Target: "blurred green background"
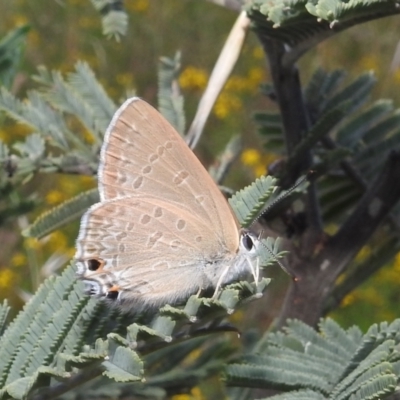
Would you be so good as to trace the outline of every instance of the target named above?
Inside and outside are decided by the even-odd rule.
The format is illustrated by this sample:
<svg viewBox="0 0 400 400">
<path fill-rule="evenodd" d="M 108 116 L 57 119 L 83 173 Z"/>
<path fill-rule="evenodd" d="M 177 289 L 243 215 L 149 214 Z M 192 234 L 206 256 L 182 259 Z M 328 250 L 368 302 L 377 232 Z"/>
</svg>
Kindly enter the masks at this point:
<svg viewBox="0 0 400 400">
<path fill-rule="evenodd" d="M 191 122 L 210 73 L 228 34 L 237 16 L 234 12 L 207 1 L 191 0 L 125 0 L 125 8 L 129 16 L 128 34 L 119 41 L 109 40 L 102 34 L 101 18 L 88 0 L 40 1 L 15 0 L 0 3 L 0 36 L 19 26 L 28 24 L 30 28 L 19 72 L 12 86 L 12 91 L 22 99 L 29 89 L 38 87 L 31 78 L 40 64 L 67 74 L 78 60 L 86 60 L 117 105 L 134 92 L 156 106 L 157 88 L 157 67 L 160 56 L 173 57 L 178 49 L 183 54 L 180 82 L 185 98 L 187 125 Z M 2 298 L 8 298 L 16 309 L 21 307 L 25 298 L 37 288 L 38 284 L 56 268 L 61 267 L 74 253 L 74 243 L 78 230 L 78 222 L 39 241 L 21 238 L 20 230 L 44 211 L 91 187 L 96 187 L 96 178 L 61 175 L 51 176 L 44 175 L 36 177 L 25 185 L 20 195 L 25 196 L 35 193 L 39 205 L 35 212 L 4 225 L 0 228 L 0 290 Z M 205 164 L 209 165 L 234 134 L 241 134 L 245 148 L 225 183 L 236 191 L 266 171 L 266 165 L 276 157 L 265 149 L 252 120 L 252 114 L 258 110 L 275 109 L 274 104 L 259 92 L 260 83 L 269 82 L 267 62 L 254 34 L 250 31 L 238 63 L 231 78 L 219 98 L 196 152 Z M 398 32 L 399 18 L 393 17 L 358 26 L 320 44 L 301 59 L 299 65 L 302 81 L 306 82 L 316 68 L 321 67 L 330 71 L 338 68 L 347 70 L 349 79 L 353 79 L 364 70 L 374 70 L 377 78 L 374 98 L 392 98 L 397 105 L 400 101 L 400 55 L 395 53 L 399 43 Z M 374 322 L 398 317 L 400 270 L 400 256 L 396 261 L 348 296 L 333 316 L 345 326 L 358 324 L 364 329 Z M 278 314 L 287 280 L 277 268 L 268 271 L 275 279 L 270 285 L 267 308 L 262 325 L 266 328 L 270 320 Z M 28 133 L 27 128 L 5 119 L 0 128 L 0 139 L 9 144 Z M 367 248 L 358 254 L 360 258 L 374 249 Z M 81 136 L 86 132 L 76 131 Z M 242 317 L 239 311 L 235 318 Z"/>
</svg>

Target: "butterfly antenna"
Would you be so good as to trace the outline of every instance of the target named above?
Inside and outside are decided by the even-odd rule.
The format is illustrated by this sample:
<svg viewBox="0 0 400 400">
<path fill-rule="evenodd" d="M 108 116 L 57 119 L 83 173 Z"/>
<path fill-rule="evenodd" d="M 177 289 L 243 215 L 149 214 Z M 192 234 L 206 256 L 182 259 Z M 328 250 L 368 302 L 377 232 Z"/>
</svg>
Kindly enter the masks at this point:
<svg viewBox="0 0 400 400">
<path fill-rule="evenodd" d="M 300 186 L 306 181 L 310 178 L 314 171 L 310 171 L 291 187 L 286 191 L 281 194 L 270 204 L 269 204 L 267 208 L 263 210 L 259 216 L 251 223 L 250 227 L 264 215 L 268 213 L 274 206 L 284 199 L 288 197 Z"/>
<path fill-rule="evenodd" d="M 294 274 L 289 271 L 286 267 L 273 252 L 269 247 L 260 240 L 260 244 L 264 247 L 269 254 L 274 260 L 281 268 L 281 269 L 295 281 L 299 280 L 298 279 Z M 261 237 L 263 232 L 261 232 L 259 236 L 259 240 Z"/>
</svg>

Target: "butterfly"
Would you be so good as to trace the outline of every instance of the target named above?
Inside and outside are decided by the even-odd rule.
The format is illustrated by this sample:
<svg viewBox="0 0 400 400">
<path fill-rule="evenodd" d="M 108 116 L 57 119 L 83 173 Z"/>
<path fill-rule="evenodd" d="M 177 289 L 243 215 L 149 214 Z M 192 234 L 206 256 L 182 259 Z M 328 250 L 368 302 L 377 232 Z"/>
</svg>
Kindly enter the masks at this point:
<svg viewBox="0 0 400 400">
<path fill-rule="evenodd" d="M 256 236 L 241 228 L 229 204 L 211 177 L 182 138 L 162 115 L 145 101 L 137 97 L 129 99 L 118 109 L 106 131 L 101 151 L 98 172 L 98 183 L 100 202 L 92 206 L 82 217 L 76 247 L 75 260 L 79 277 L 84 281 L 88 294 L 112 300 L 123 307 L 138 310 L 152 309 L 167 304 L 175 304 L 204 289 L 213 288 L 216 294 L 222 285 L 242 277 L 250 272 L 256 275 L 257 249 L 260 243 Z"/>
</svg>

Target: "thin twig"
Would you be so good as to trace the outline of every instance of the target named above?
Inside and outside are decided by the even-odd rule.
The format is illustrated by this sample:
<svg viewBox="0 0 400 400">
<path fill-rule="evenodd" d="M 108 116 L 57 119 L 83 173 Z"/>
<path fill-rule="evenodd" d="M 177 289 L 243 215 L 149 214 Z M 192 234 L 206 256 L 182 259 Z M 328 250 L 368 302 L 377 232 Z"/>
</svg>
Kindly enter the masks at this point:
<svg viewBox="0 0 400 400">
<path fill-rule="evenodd" d="M 218 97 L 229 77 L 238 59 L 249 27 L 250 21 L 247 16 L 246 12 L 242 11 L 234 25 L 227 39 L 213 70 L 204 93 L 200 101 L 196 114 L 187 134 L 186 139 L 189 146 L 193 149 L 199 141 L 205 125 L 211 111 Z"/>
</svg>

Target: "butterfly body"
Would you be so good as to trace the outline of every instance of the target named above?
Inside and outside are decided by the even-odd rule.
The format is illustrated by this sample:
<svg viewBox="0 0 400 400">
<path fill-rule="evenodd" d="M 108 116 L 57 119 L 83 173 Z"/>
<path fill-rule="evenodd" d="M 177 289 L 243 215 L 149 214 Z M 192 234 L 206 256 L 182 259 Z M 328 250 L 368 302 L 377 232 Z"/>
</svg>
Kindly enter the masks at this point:
<svg viewBox="0 0 400 400">
<path fill-rule="evenodd" d="M 202 289 L 220 286 L 249 272 L 249 260 L 254 257 L 255 248 L 246 246 L 234 215 L 225 199 L 205 169 L 173 127 L 152 107 L 137 97 L 126 101 L 116 113 L 106 133 L 101 153 L 98 175 L 100 202 L 91 207 L 82 218 L 75 257 L 78 275 L 84 280 L 91 294 L 116 300 L 122 305 L 139 310 L 177 302 Z"/>
</svg>

